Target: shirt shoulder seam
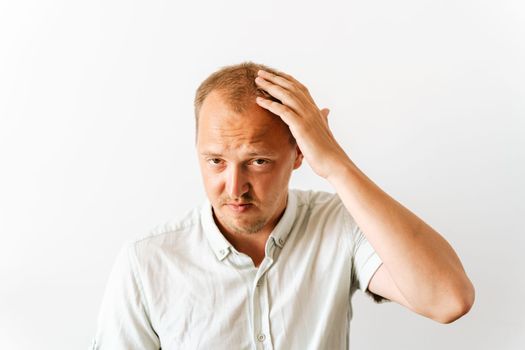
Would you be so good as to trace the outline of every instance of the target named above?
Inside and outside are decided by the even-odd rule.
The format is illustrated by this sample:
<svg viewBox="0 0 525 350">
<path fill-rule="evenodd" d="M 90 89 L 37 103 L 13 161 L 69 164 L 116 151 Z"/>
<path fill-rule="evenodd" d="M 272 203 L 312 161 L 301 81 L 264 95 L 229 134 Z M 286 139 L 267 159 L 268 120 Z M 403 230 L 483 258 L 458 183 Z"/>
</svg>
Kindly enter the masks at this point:
<svg viewBox="0 0 525 350">
<path fill-rule="evenodd" d="M 197 225 L 200 223 L 200 218 L 191 217 L 192 218 L 176 222 L 169 221 L 163 224 L 159 225 L 152 229 L 146 234 L 138 237 L 132 240 L 132 243 L 136 244 L 165 235 L 172 234 L 182 231 Z"/>
</svg>

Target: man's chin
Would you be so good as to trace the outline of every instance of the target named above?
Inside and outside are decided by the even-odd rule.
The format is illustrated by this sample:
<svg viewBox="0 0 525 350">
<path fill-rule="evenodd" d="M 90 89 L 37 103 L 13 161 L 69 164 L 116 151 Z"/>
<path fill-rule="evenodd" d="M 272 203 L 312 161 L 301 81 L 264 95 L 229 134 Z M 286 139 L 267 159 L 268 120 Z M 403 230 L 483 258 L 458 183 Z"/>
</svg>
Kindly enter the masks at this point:
<svg viewBox="0 0 525 350">
<path fill-rule="evenodd" d="M 264 227 L 265 225 L 265 221 L 261 220 L 255 221 L 251 220 L 250 222 L 242 222 L 236 221 L 234 222 L 228 221 L 226 227 L 231 231 L 237 234 L 252 234 L 260 232 Z"/>
<path fill-rule="evenodd" d="M 262 230 L 267 222 L 264 218 L 258 217 L 255 205 L 248 210 L 243 210 L 240 212 L 231 209 L 226 205 L 219 206 L 219 211 L 214 211 L 215 220 L 229 232 L 237 234 L 251 234 L 256 233 Z"/>
</svg>

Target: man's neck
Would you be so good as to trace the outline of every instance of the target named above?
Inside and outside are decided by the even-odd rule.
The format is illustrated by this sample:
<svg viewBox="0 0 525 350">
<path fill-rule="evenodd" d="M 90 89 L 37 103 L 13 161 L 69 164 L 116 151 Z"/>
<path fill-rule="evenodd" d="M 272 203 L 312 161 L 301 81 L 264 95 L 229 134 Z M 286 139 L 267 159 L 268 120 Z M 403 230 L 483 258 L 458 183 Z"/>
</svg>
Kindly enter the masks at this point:
<svg viewBox="0 0 525 350">
<path fill-rule="evenodd" d="M 258 266 L 265 256 L 265 249 L 266 243 L 271 231 L 265 233 L 237 234 L 223 233 L 224 237 L 229 241 L 236 250 L 247 255 L 251 257 L 253 261 L 255 266 Z"/>
<path fill-rule="evenodd" d="M 268 222 L 259 232 L 249 233 L 242 233 L 231 232 L 222 225 L 215 215 L 214 211 L 212 210 L 214 220 L 221 233 L 232 245 L 236 250 L 245 254 L 251 257 L 255 266 L 258 266 L 265 256 L 265 249 L 268 238 L 283 216 L 288 204 L 288 196 L 286 196 L 284 206 L 278 211 L 278 215 Z"/>
<path fill-rule="evenodd" d="M 286 208 L 283 208 L 278 216 L 262 229 L 258 232 L 252 233 L 239 233 L 231 232 L 225 228 L 213 214 L 214 220 L 221 233 L 232 245 L 236 250 L 251 257 L 255 266 L 258 266 L 265 256 L 265 251 L 266 243 L 273 230 L 284 214 Z"/>
</svg>

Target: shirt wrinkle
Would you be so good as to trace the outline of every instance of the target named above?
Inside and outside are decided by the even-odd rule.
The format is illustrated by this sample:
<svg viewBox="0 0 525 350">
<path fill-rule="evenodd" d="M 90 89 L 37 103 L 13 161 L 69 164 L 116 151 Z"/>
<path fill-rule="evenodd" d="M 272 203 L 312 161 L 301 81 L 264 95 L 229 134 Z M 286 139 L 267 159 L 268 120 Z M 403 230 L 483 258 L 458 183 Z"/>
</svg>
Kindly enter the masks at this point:
<svg viewBox="0 0 525 350">
<path fill-rule="evenodd" d="M 117 258 L 115 271 L 110 277 L 99 316 L 97 331 L 93 340 L 93 349 L 110 350 L 159 350 L 162 343 L 162 349 L 258 349 L 349 349 L 349 327 L 352 316 L 351 297 L 355 289 L 366 289 L 370 279 L 382 262 L 336 194 L 318 191 L 289 190 L 286 209 L 266 242 L 264 259 L 257 268 L 247 255 L 238 253 L 222 234 L 215 223 L 210 202 L 206 199 L 201 206 L 189 212 L 181 218 L 156 227 L 147 235 L 130 242 L 123 261 Z M 133 295 L 139 296 L 140 306 L 133 299 Z"/>
</svg>

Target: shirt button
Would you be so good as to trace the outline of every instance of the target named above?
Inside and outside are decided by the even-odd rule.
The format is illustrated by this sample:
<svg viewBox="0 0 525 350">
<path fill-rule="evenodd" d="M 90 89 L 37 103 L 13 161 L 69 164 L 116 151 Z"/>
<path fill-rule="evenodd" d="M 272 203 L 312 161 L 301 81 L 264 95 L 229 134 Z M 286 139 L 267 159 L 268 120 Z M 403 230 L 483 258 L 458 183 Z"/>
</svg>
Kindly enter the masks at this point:
<svg viewBox="0 0 525 350">
<path fill-rule="evenodd" d="M 279 242 L 281 245 L 284 244 L 284 240 L 281 238 L 279 238 Z"/>
<path fill-rule="evenodd" d="M 223 255 L 225 254 L 225 250 L 223 249 L 224 250 L 220 250 L 220 254 Z"/>
<path fill-rule="evenodd" d="M 265 335 L 261 333 L 261 335 L 260 333 L 257 337 L 257 339 L 259 342 L 263 342 L 265 339 Z"/>
</svg>

